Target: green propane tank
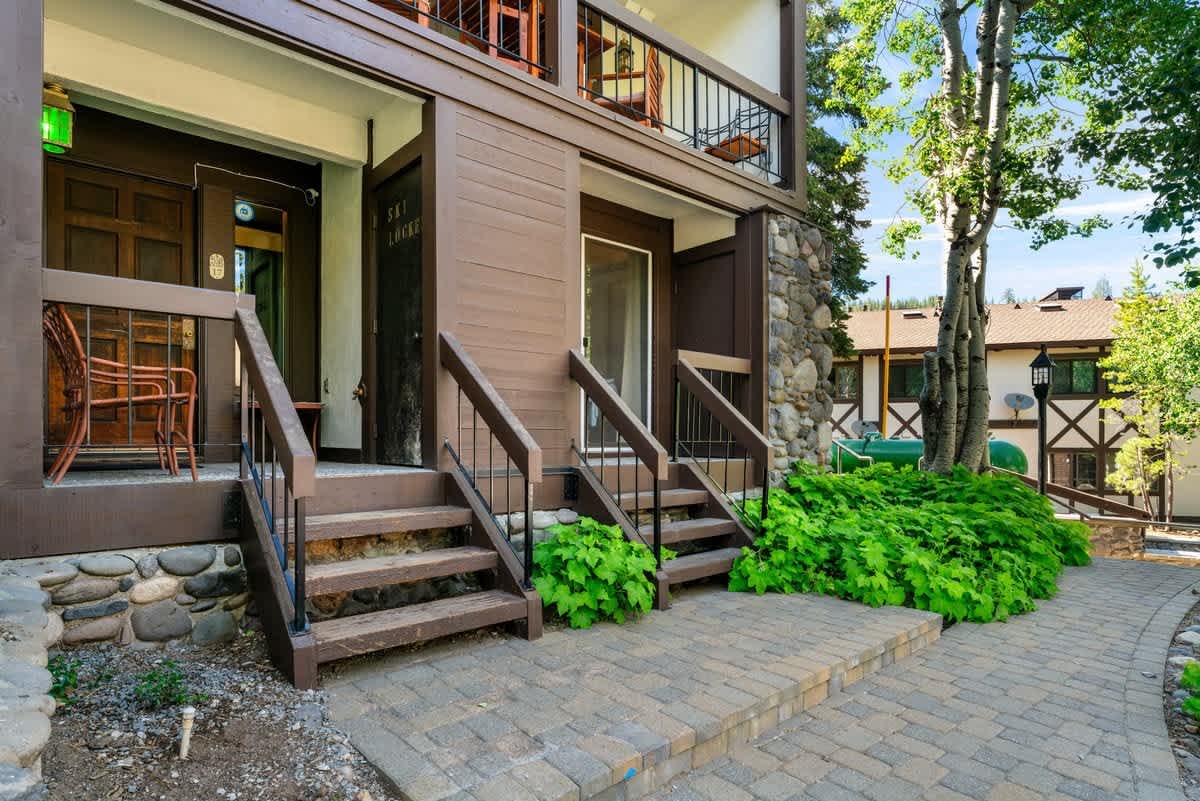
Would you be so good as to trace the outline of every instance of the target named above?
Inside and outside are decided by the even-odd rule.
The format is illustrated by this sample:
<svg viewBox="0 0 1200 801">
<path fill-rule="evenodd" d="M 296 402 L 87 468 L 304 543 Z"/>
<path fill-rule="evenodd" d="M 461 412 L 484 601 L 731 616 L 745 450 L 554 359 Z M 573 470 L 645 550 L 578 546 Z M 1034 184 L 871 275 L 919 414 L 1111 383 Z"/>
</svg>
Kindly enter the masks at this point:
<svg viewBox="0 0 1200 801">
<path fill-rule="evenodd" d="M 885 439 L 877 434 L 869 434 L 863 439 L 842 439 L 837 442 L 854 453 L 871 457 L 876 463 L 890 463 L 898 467 L 907 466 L 917 467 L 924 453 L 924 444 L 922 439 Z M 1019 447 L 1008 441 L 993 439 L 988 442 L 991 465 L 1023 474 L 1028 470 L 1027 457 Z M 834 445 L 830 451 L 831 463 L 837 471 L 839 457 L 841 460 L 841 471 L 849 471 L 868 464 L 867 460 L 858 458 Z"/>
</svg>

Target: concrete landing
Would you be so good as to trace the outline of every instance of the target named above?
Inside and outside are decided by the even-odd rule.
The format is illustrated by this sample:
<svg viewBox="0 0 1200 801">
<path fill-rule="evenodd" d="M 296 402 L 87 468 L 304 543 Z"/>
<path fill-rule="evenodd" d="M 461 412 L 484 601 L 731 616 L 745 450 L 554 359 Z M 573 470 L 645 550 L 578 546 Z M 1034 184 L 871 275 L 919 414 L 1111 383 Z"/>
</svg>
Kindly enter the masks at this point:
<svg viewBox="0 0 1200 801">
<path fill-rule="evenodd" d="M 939 615 L 895 607 L 876 609 L 821 596 L 740 594 L 703 586 L 680 593 L 670 609 L 624 626 L 603 624 L 584 631 L 550 630 L 535 643 L 502 635 L 376 658 L 323 677 L 332 716 L 375 767 L 410 801 L 544 801 L 641 798 L 688 770 L 701 767 L 740 744 L 819 703 L 830 694 L 938 639 L 942 627 Z"/>
</svg>

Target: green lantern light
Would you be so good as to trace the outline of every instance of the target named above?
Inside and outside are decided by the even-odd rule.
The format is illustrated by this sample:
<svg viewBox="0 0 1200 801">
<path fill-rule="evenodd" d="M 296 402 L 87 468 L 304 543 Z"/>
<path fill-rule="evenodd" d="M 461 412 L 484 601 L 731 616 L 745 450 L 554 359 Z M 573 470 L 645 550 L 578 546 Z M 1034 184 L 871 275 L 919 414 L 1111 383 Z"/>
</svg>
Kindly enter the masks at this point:
<svg viewBox="0 0 1200 801">
<path fill-rule="evenodd" d="M 43 148 L 49 153 L 62 154 L 70 150 L 73 144 L 73 125 L 75 110 L 68 97 L 64 88 L 57 84 L 45 84 L 43 92 L 43 102 L 41 123 Z"/>
</svg>

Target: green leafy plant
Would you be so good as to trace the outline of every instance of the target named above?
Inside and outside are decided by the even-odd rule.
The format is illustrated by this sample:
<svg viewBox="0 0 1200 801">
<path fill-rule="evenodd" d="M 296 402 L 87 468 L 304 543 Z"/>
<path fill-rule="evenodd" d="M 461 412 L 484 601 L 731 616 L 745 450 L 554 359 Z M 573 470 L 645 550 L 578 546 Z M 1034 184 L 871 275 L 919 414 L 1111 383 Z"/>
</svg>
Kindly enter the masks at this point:
<svg viewBox="0 0 1200 801">
<path fill-rule="evenodd" d="M 654 585 L 650 577 L 656 568 L 653 553 L 644 544 L 627 541 L 618 525 L 607 526 L 584 516 L 575 524 L 554 526 L 549 539 L 535 546 L 533 557 L 535 568 L 533 583 L 546 605 L 550 606 L 574 628 L 586 628 L 603 618 L 623 623 L 628 617 L 646 613 L 652 608 Z M 674 553 L 664 548 L 662 552 L 663 559 L 674 558 Z"/>
<path fill-rule="evenodd" d="M 57 654 L 49 660 L 47 667 L 52 677 L 52 683 L 49 693 L 58 702 L 68 706 L 73 702 L 73 695 L 78 687 L 78 671 L 82 664 L 80 660 L 61 654 Z"/>
<path fill-rule="evenodd" d="M 819 592 L 873 605 L 904 605 L 937 612 L 950 621 L 987 622 L 1034 610 L 1036 599 L 1052 597 L 1063 565 L 1081 565 L 1089 562 L 1088 528 L 1079 523 L 1057 520 L 1048 501 L 1011 477 L 975 474 L 961 467 L 945 475 L 882 464 L 842 475 L 821 472 L 806 464 L 798 464 L 788 479 L 788 492 L 772 492 L 768 517 L 753 548 L 745 548 L 730 574 L 730 590 L 764 592 Z M 752 523 L 758 524 L 761 507 L 754 502 L 747 508 Z"/>
<path fill-rule="evenodd" d="M 185 677 L 177 662 L 166 658 L 159 666 L 136 677 L 135 696 L 141 705 L 149 709 L 157 709 L 167 706 L 202 702 L 208 697 L 203 694 L 191 692 L 187 687 Z"/>
<path fill-rule="evenodd" d="M 1191 693 L 1190 697 L 1184 700 L 1182 704 L 1182 710 L 1196 720 L 1200 721 L 1200 663 L 1192 662 L 1186 665 L 1179 680 L 1179 686 Z"/>
</svg>

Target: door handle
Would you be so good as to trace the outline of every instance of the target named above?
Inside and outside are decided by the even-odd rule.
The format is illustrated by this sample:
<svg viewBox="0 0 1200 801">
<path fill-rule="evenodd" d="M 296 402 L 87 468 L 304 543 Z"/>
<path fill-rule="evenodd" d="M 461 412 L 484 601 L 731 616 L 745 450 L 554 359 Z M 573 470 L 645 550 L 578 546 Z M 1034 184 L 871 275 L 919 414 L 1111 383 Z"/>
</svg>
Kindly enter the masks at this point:
<svg viewBox="0 0 1200 801">
<path fill-rule="evenodd" d="M 360 378 L 360 380 L 352 392 L 352 398 L 363 404 L 365 402 L 367 395 L 367 389 L 363 378 Z"/>
</svg>

